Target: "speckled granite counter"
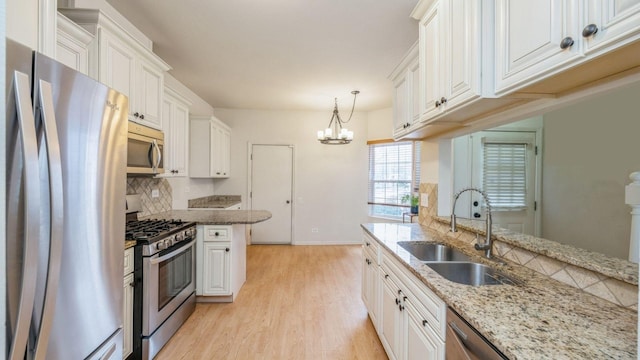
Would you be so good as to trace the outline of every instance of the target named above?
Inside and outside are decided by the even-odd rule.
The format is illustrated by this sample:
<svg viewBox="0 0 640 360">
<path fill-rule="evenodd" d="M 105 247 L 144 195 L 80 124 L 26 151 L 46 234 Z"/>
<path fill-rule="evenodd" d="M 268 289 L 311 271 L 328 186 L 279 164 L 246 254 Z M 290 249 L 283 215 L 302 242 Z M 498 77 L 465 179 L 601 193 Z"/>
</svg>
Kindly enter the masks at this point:
<svg viewBox="0 0 640 360">
<path fill-rule="evenodd" d="M 638 264 L 621 259 L 609 257 L 603 254 L 562 244 L 557 242 L 520 233 L 497 227 L 492 227 L 492 235 L 497 239 L 506 243 L 571 264 L 609 276 L 634 285 L 638 285 Z M 457 225 L 460 229 L 464 229 L 476 232 L 485 235 L 485 222 L 481 221 L 465 219 L 457 219 Z M 436 221 L 449 225 L 451 220 L 447 217 L 435 217 Z"/>
<path fill-rule="evenodd" d="M 126 250 L 135 246 L 137 242 L 138 241 L 132 240 L 126 240 L 124 249 Z"/>
<path fill-rule="evenodd" d="M 212 209 L 222 209 L 234 206 L 241 204 L 241 195 L 213 195 L 209 196 L 188 200 L 188 207 L 191 209 L 197 209 L 201 208 Z"/>
<path fill-rule="evenodd" d="M 205 225 L 222 225 L 245 224 L 253 224 L 268 220 L 272 215 L 269 211 L 263 210 L 173 210 L 145 217 L 148 219 L 179 219 L 183 221 L 190 221 Z"/>
<path fill-rule="evenodd" d="M 521 266 L 513 265 L 498 265 L 483 258 L 466 244 L 444 239 L 437 234 L 418 224 L 380 224 L 362 224 L 363 229 L 375 238 L 425 284 L 460 314 L 507 356 L 511 359 L 636 359 L 637 312 L 618 306 L 582 291 L 566 285 Z M 524 283 L 520 286 L 498 285 L 473 287 L 448 281 L 396 244 L 400 241 L 433 241 L 448 244 L 471 256 L 474 260 L 496 267 Z"/>
</svg>

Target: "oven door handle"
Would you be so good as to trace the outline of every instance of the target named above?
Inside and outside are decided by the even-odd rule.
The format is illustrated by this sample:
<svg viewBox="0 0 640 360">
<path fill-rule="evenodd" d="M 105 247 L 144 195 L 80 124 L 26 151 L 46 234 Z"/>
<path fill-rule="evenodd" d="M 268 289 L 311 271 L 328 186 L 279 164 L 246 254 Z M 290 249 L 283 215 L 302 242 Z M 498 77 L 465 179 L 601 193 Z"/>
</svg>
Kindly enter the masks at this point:
<svg viewBox="0 0 640 360">
<path fill-rule="evenodd" d="M 186 245 L 177 250 L 158 258 L 152 258 L 149 260 L 151 265 L 155 265 L 166 260 L 179 254 L 186 251 L 189 248 L 197 241 L 194 239 Z"/>
</svg>

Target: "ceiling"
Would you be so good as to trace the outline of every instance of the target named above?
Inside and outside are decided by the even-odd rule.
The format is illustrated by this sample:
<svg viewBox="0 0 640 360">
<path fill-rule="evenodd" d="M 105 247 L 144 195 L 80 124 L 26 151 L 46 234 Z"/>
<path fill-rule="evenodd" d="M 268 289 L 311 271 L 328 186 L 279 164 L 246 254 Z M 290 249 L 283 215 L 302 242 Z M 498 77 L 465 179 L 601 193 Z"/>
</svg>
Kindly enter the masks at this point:
<svg viewBox="0 0 640 360">
<path fill-rule="evenodd" d="M 391 84 L 387 77 L 418 37 L 417 22 L 409 16 L 418 0 L 191 0 L 169 1 L 145 0 L 107 0 L 113 6 L 153 41 L 155 53 L 172 66 L 171 74 L 215 108 L 265 109 L 270 110 L 332 110 L 333 98 L 337 96 L 341 111 L 349 111 L 352 100 L 351 90 L 361 90 L 356 105 L 356 111 L 370 111 L 391 106 Z"/>
</svg>

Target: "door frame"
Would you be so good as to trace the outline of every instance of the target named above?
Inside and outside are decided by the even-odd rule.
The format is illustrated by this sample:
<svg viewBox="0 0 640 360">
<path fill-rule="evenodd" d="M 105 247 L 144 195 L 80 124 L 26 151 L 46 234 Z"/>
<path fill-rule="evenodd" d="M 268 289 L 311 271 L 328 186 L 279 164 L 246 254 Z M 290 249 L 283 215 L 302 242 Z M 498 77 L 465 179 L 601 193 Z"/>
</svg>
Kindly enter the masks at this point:
<svg viewBox="0 0 640 360">
<path fill-rule="evenodd" d="M 296 245 L 295 232 L 295 215 L 296 209 L 295 202 L 295 168 L 296 170 L 295 161 L 295 147 L 293 144 L 275 143 L 256 143 L 248 142 L 247 147 L 247 189 L 248 209 L 251 210 L 253 205 L 252 202 L 252 163 L 253 145 L 262 146 L 284 146 L 291 149 L 291 224 L 290 233 L 291 237 L 291 245 Z M 251 244 L 251 225 L 247 225 L 247 245 Z"/>
<path fill-rule="evenodd" d="M 532 122 L 524 123 L 518 123 L 518 122 L 480 131 L 520 132 L 526 132 L 535 133 L 535 145 L 538 150 L 535 160 L 535 172 L 534 201 L 536 202 L 537 208 L 534 213 L 534 236 L 540 237 L 542 229 L 542 217 L 543 205 L 541 201 L 542 197 L 542 179 L 544 149 L 543 142 L 543 123 L 542 116 L 531 118 Z M 455 167 L 455 161 L 460 161 L 460 155 L 452 154 L 452 162 L 453 166 L 451 180 L 451 188 L 455 191 L 459 190 L 454 188 L 456 184 L 461 179 L 467 180 L 461 182 L 458 186 L 459 188 L 471 186 L 473 176 L 475 176 L 472 166 L 471 152 L 473 151 L 469 136 L 474 134 L 467 134 L 467 143 L 457 150 L 466 152 L 464 162 Z M 461 206 L 464 204 L 458 204 L 456 208 L 460 207 L 466 216 L 470 217 L 471 213 L 471 206 Z M 452 140 L 450 144 L 453 154 L 454 143 Z"/>
</svg>

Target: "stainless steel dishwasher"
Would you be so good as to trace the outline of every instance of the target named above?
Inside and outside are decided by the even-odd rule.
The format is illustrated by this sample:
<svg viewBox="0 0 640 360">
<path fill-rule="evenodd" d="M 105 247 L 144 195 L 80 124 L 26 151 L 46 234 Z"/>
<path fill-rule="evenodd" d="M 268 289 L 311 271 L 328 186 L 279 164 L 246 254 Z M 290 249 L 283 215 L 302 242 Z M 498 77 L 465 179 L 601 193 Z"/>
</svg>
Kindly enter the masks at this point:
<svg viewBox="0 0 640 360">
<path fill-rule="evenodd" d="M 447 308 L 447 315 L 446 346 L 446 360 L 479 360 L 508 359 L 476 330 L 451 308 Z"/>
</svg>

